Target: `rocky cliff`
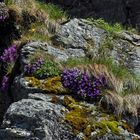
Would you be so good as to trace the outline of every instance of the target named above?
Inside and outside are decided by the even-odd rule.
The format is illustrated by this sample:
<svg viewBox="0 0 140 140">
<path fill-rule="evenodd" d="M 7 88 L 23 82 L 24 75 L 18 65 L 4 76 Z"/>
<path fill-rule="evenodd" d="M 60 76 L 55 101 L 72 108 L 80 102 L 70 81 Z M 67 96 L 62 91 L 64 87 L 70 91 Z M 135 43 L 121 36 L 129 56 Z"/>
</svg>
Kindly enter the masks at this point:
<svg viewBox="0 0 140 140">
<path fill-rule="evenodd" d="M 127 30 L 121 25 L 117 23 L 111 25 L 101 19 L 93 19 L 75 18 L 68 20 L 68 16 L 58 7 L 51 4 L 47 4 L 33 0 L 25 1 L 15 1 L 6 1 L 6 5 L 0 2 L 0 30 L 3 35 L 0 39 L 1 48 L 0 49 L 0 104 L 0 119 L 1 123 L 0 130 L 0 140 L 124 140 L 139 140 L 140 138 L 140 88 L 140 37 L 134 29 Z M 107 3 L 84 1 L 67 1 L 67 3 L 60 1 L 56 2 L 64 5 L 73 10 L 77 4 L 79 13 L 75 12 L 81 17 L 81 11 L 84 17 L 96 14 L 96 18 L 102 15 L 104 18 L 113 22 L 119 21 L 123 23 L 126 22 L 125 13 L 127 1 L 112 1 Z M 89 12 L 91 8 L 95 8 L 95 14 Z M 83 13 L 82 7 L 84 11 L 89 7 L 89 11 Z M 101 11 L 101 7 L 106 10 Z M 118 13 L 123 15 L 116 16 Z M 125 12 L 119 12 L 120 9 Z"/>
</svg>

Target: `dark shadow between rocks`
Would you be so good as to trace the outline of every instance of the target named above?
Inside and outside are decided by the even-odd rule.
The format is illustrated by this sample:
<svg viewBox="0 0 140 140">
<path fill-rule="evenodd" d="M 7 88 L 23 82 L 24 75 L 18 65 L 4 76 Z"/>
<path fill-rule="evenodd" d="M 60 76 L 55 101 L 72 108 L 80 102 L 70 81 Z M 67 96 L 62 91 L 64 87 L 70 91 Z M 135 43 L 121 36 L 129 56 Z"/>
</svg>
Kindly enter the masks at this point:
<svg viewBox="0 0 140 140">
<path fill-rule="evenodd" d="M 139 0 L 100 0 L 65 0 L 67 1 L 61 0 L 41 0 L 44 2 L 48 3 L 52 3 L 56 5 L 58 5 L 63 9 L 67 11 L 69 16 L 73 18 L 75 17 L 78 18 L 96 18 L 94 19 L 102 18 L 106 21 L 110 23 L 121 23 L 122 25 L 131 26 L 135 27 L 140 30 L 140 5 Z"/>
</svg>

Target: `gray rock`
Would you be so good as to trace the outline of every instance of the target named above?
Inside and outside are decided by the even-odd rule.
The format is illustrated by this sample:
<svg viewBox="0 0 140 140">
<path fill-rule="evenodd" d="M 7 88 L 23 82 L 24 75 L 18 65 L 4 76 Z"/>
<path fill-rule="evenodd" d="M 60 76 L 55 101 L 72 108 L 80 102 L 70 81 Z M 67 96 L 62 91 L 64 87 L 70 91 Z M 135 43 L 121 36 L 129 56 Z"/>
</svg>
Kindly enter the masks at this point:
<svg viewBox="0 0 140 140">
<path fill-rule="evenodd" d="M 83 53 L 85 51 L 85 54 L 87 49 L 91 49 L 95 52 L 97 53 L 96 50 L 97 47 L 98 49 L 100 45 L 102 40 L 105 35 L 105 31 L 96 27 L 85 23 L 82 19 L 80 20 L 76 18 L 65 24 L 60 27 L 60 31 L 52 38 L 53 43 L 56 45 L 60 45 L 64 48 L 66 49 L 79 50 L 79 53 Z M 83 52 L 82 51 L 83 49 Z"/>
<path fill-rule="evenodd" d="M 38 93 L 43 92 L 43 91 L 35 87 L 32 87 L 28 86 L 28 81 L 24 78 L 26 77 L 22 77 L 24 76 L 22 75 L 15 77 L 14 81 L 11 87 L 12 92 L 13 94 L 12 93 L 14 101 L 19 101 L 19 100 L 28 98 L 28 95 L 31 93 Z"/>
<path fill-rule="evenodd" d="M 114 48 L 111 53 L 112 53 L 112 57 L 115 61 L 116 62 L 119 64 L 122 62 L 123 62 L 123 65 L 127 68 L 132 72 L 133 72 L 137 75 L 140 76 L 140 48 L 139 50 L 140 42 L 140 36 L 139 36 L 135 34 L 131 34 L 127 32 L 123 32 L 119 35 L 119 39 L 114 40 Z"/>
<path fill-rule="evenodd" d="M 44 53 L 44 55 L 48 55 L 54 56 L 54 58 L 58 61 L 65 61 L 70 57 L 80 57 L 89 56 L 96 57 L 101 55 L 100 49 L 101 49 L 103 41 L 105 41 L 107 36 L 107 32 L 102 29 L 98 28 L 93 24 L 89 24 L 86 20 L 80 19 L 73 19 L 69 21 L 71 22 L 66 23 L 63 25 L 61 25 L 60 29 L 52 39 L 52 40 L 53 45 L 51 45 L 47 44 L 49 43 L 35 42 L 31 42 L 26 44 L 21 50 L 20 60 L 21 66 L 21 71 L 23 71 L 24 67 L 25 64 L 29 64 L 30 62 L 31 57 L 35 55 L 41 49 Z M 107 50 L 107 54 L 108 53 L 105 57 L 111 57 L 114 61 L 115 63 L 123 65 L 129 69 L 129 70 L 134 72 L 138 75 L 140 75 L 140 52 L 139 48 L 140 42 L 140 36 L 138 35 L 127 32 L 123 32 L 118 34 L 117 33 L 117 38 L 112 39 L 113 47 L 113 48 Z M 59 48 L 53 47 L 54 44 L 54 46 L 60 46 Z"/>
<path fill-rule="evenodd" d="M 53 44 L 57 46 L 61 46 L 65 51 L 68 56 L 76 56 L 79 51 L 80 56 L 84 56 L 84 54 L 87 56 L 98 57 L 96 56 L 102 57 L 101 54 L 101 49 L 103 42 L 107 40 L 108 33 L 102 29 L 101 29 L 90 23 L 86 20 L 81 19 L 77 19 L 75 18 L 66 23 L 60 27 L 60 30 L 52 39 Z M 140 36 L 135 34 L 124 31 L 122 32 L 117 34 L 117 38 L 113 38 L 113 34 L 108 36 L 112 37 L 112 42 L 113 48 L 108 48 L 106 53 L 104 49 L 105 58 L 110 57 L 114 60 L 115 63 L 120 64 L 124 66 L 138 75 L 140 75 L 140 52 L 139 48 L 140 44 Z"/>
<path fill-rule="evenodd" d="M 30 63 L 31 57 L 35 55 L 39 51 L 43 51 L 44 55 L 50 55 L 54 57 L 57 61 L 65 61 L 70 57 L 80 57 L 85 56 L 85 54 L 83 50 L 81 49 L 71 49 L 73 48 L 62 49 L 64 50 L 56 48 L 51 46 L 47 43 L 37 42 L 31 42 L 29 43 L 28 43 L 24 46 L 22 48 L 20 54 L 20 58 L 21 70 L 23 71 L 25 65 Z"/>
<path fill-rule="evenodd" d="M 3 140 L 17 140 L 15 139 L 22 140 L 32 140 L 30 139 L 39 140 L 56 140 L 54 139 L 61 140 L 79 140 L 72 134 L 71 129 L 71 127 L 64 123 L 63 120 L 64 115 L 67 111 L 67 109 L 63 106 L 59 104 L 54 104 L 50 102 L 48 102 L 48 97 L 44 98 L 46 96 L 41 94 L 35 98 L 36 95 L 34 95 L 34 99 L 24 99 L 18 102 L 13 103 L 9 108 L 6 113 L 4 119 L 2 126 L 0 130 L 0 139 Z M 43 101 L 42 99 L 41 97 L 43 97 Z"/>
</svg>

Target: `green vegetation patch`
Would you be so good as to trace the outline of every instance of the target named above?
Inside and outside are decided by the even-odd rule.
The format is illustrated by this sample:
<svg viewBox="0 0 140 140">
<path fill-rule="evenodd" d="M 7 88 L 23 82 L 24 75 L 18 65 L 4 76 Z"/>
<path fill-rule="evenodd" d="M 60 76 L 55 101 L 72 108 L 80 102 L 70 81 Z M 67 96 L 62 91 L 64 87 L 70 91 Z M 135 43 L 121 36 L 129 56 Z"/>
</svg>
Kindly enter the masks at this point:
<svg viewBox="0 0 140 140">
<path fill-rule="evenodd" d="M 40 69 L 39 69 L 36 71 L 35 71 L 33 75 L 36 77 L 39 77 L 44 78 L 42 77 L 46 78 L 50 77 L 59 76 L 60 75 L 60 71 L 58 67 L 58 64 L 53 61 L 49 59 L 45 59 L 44 63 L 41 65 Z"/>
<path fill-rule="evenodd" d="M 28 81 L 28 85 L 31 87 L 35 87 L 47 93 L 52 94 L 52 93 L 55 94 L 60 94 L 67 93 L 67 90 L 62 86 L 61 82 L 61 78 L 58 76 L 55 77 L 42 80 L 39 80 L 34 77 L 26 77 L 24 78 Z"/>
<path fill-rule="evenodd" d="M 67 13 L 62 10 L 59 6 L 49 3 L 48 4 L 43 2 L 38 2 L 37 5 L 38 3 L 38 8 L 42 10 L 48 14 L 50 19 L 57 20 L 64 19 L 62 18 L 67 18 Z"/>
</svg>

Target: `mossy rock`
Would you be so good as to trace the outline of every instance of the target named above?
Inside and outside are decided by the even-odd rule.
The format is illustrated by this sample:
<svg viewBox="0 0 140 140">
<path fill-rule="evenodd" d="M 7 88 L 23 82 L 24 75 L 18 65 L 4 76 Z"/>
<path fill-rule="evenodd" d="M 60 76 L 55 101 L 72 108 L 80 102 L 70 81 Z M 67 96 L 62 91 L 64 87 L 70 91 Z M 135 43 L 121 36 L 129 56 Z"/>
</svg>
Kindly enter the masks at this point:
<svg viewBox="0 0 140 140">
<path fill-rule="evenodd" d="M 73 98 L 70 96 L 66 96 L 68 95 L 64 96 L 64 105 L 68 106 L 69 108 L 71 104 L 75 104 L 76 106 L 77 103 L 74 98 Z"/>
<path fill-rule="evenodd" d="M 63 86 L 61 82 L 61 78 L 58 76 L 55 77 L 42 80 L 38 80 L 37 78 L 33 77 L 26 77 L 26 79 L 29 83 L 28 85 L 32 87 L 36 87 L 47 93 L 51 93 L 58 94 L 68 93 L 67 91 Z"/>
<path fill-rule="evenodd" d="M 86 129 L 89 123 L 88 119 L 89 111 L 88 109 L 83 107 L 79 105 L 72 105 L 74 106 L 69 106 L 71 107 L 71 111 L 66 114 L 65 116 L 65 120 L 73 127 L 74 131 L 76 130 L 77 132 L 81 132 L 85 130 L 83 129 Z"/>
<path fill-rule="evenodd" d="M 97 129 L 98 127 L 100 130 L 99 136 L 100 134 L 100 136 L 105 134 L 109 132 L 109 129 L 113 134 L 118 135 L 120 134 L 120 129 L 118 128 L 119 124 L 119 122 L 115 121 L 101 120 L 103 121 L 101 121 L 95 124 L 97 125 L 95 125 Z"/>
<path fill-rule="evenodd" d="M 42 82 L 34 77 L 25 77 L 26 81 L 28 81 L 28 86 L 31 87 L 38 87 L 36 88 L 40 87 L 41 83 Z"/>
<path fill-rule="evenodd" d="M 89 137 L 90 136 L 92 131 L 93 131 L 92 128 L 92 127 L 93 126 L 89 125 L 84 129 L 84 133 L 86 137 Z"/>
<path fill-rule="evenodd" d="M 41 88 L 47 92 L 50 93 L 60 94 L 68 92 L 67 91 L 63 86 L 61 82 L 61 78 L 59 76 L 55 76 L 57 77 L 50 78 L 46 80 L 43 81 L 42 84 Z"/>
</svg>

